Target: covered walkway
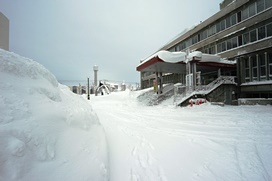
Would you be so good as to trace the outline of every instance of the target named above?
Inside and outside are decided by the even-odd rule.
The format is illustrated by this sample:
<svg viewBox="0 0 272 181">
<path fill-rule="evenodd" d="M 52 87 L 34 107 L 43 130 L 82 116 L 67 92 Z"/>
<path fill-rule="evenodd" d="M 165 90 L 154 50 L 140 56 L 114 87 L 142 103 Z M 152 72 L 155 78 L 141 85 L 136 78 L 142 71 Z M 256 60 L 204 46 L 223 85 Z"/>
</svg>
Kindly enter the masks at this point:
<svg viewBox="0 0 272 181">
<path fill-rule="evenodd" d="M 163 74 L 168 73 L 178 73 L 184 75 L 184 80 L 186 80 L 186 86 L 192 87 L 193 91 L 197 87 L 195 86 L 203 84 L 200 82 L 206 82 L 204 75 L 201 79 L 201 75 L 203 75 L 216 72 L 216 78 L 220 76 L 222 71 L 236 71 L 236 61 L 231 61 L 223 59 L 216 55 L 204 54 L 202 52 L 196 51 L 191 53 L 179 52 L 171 52 L 163 50 L 156 53 L 149 57 L 143 61 L 137 66 L 136 70 L 142 72 L 151 72 L 155 74 L 156 78 L 155 77 L 156 82 L 155 87 L 157 91 L 157 94 L 162 94 Z"/>
</svg>

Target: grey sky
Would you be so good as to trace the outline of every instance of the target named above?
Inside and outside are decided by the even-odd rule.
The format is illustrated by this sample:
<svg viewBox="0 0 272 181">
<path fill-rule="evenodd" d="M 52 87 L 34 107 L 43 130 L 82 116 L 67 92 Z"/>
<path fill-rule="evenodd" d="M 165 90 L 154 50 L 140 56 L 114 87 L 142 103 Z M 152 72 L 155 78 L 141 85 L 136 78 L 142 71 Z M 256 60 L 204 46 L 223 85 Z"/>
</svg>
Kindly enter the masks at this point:
<svg viewBox="0 0 272 181">
<path fill-rule="evenodd" d="M 58 80 L 85 80 L 89 76 L 91 80 L 93 76 L 92 68 L 95 64 L 99 66 L 98 79 L 104 79 L 129 82 L 139 82 L 139 74 L 136 70 L 139 61 L 149 56 L 186 28 L 190 27 L 206 19 L 219 11 L 219 3 L 223 0 L 114 0 L 49 0 L 45 1 L 37 0 L 0 0 L 0 11 L 7 16 L 10 21 L 10 51 L 14 52 L 32 59 L 42 64 L 54 74 Z"/>
</svg>

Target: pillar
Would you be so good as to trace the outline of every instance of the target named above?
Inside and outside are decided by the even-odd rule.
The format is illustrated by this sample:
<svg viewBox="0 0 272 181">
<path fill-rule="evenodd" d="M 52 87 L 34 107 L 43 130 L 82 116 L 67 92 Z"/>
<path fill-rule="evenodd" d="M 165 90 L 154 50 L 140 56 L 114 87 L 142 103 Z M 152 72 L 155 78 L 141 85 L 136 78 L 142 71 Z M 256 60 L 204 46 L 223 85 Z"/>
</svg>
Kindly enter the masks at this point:
<svg viewBox="0 0 272 181">
<path fill-rule="evenodd" d="M 260 55 L 256 54 L 257 68 L 257 81 L 260 81 L 260 67 L 259 56 Z"/>
<path fill-rule="evenodd" d="M 252 76 L 252 61 L 251 56 L 248 57 L 249 65 L 249 73 L 250 81 L 251 83 L 253 79 Z"/>
<path fill-rule="evenodd" d="M 269 80 L 269 64 L 267 55 L 267 51 L 266 53 L 265 51 L 264 56 L 266 68 L 266 80 Z"/>
<path fill-rule="evenodd" d="M 156 72 L 156 91 L 158 95 L 158 72 Z"/>
<path fill-rule="evenodd" d="M 192 67 L 193 81 L 193 90 L 197 89 L 196 88 L 196 63 L 194 62 L 192 63 Z"/>
<path fill-rule="evenodd" d="M 160 83 L 159 94 L 161 94 L 163 89 L 163 77 L 161 71 L 159 74 L 160 79 Z"/>
</svg>

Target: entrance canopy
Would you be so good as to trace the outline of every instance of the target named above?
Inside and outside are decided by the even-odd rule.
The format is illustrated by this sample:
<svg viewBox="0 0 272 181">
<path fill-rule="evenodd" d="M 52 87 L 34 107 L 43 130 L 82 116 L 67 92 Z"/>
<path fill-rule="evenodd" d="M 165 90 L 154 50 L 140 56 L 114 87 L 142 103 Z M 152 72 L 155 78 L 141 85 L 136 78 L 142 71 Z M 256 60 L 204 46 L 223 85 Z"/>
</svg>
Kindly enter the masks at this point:
<svg viewBox="0 0 272 181">
<path fill-rule="evenodd" d="M 192 62 L 196 63 L 197 67 L 198 67 L 198 71 L 202 71 L 205 72 L 212 69 L 225 68 L 236 68 L 236 61 L 231 61 L 224 59 L 223 59 L 216 55 L 206 54 L 201 53 L 203 52 L 196 51 L 188 54 L 188 55 L 184 52 L 171 52 L 163 50 L 156 53 L 146 59 L 138 65 L 136 69 L 137 71 L 146 72 L 151 72 L 174 73 L 185 73 L 186 71 L 186 64 Z"/>
<path fill-rule="evenodd" d="M 174 73 L 179 73 L 183 70 L 185 70 L 185 66 L 186 64 L 185 59 L 186 61 L 186 53 L 182 52 L 175 52 L 163 51 L 159 51 L 146 59 L 137 66 L 137 71 L 150 72 L 155 72 Z"/>
</svg>

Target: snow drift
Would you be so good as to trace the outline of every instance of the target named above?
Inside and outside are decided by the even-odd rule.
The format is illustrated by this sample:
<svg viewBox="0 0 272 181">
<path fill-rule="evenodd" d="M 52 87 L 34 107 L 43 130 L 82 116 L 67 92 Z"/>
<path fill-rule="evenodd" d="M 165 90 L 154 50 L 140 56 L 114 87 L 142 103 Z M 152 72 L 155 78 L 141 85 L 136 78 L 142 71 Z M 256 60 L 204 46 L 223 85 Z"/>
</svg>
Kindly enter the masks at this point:
<svg viewBox="0 0 272 181">
<path fill-rule="evenodd" d="M 89 104 L 81 97 L 74 94 L 65 86 L 59 84 L 54 76 L 46 69 L 41 65 L 31 60 L 9 52 L 0 49 L 0 144 L 0 180 L 108 180 L 108 167 L 107 148 L 104 130 L 102 128 L 96 115 Z"/>
</svg>

